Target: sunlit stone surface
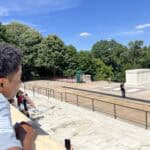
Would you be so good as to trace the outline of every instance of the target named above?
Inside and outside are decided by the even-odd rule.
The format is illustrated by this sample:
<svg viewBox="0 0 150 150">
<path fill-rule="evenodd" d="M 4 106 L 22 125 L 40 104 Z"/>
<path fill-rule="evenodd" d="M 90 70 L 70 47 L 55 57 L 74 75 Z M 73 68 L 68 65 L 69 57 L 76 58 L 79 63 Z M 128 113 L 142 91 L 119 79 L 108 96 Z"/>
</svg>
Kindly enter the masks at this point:
<svg viewBox="0 0 150 150">
<path fill-rule="evenodd" d="M 150 69 L 135 69 L 131 70 L 126 70 L 126 85 L 133 85 L 134 86 L 146 84 L 150 84 Z"/>
<path fill-rule="evenodd" d="M 111 117 L 105 115 L 97 112 L 93 112 L 67 103 L 56 100 L 52 98 L 48 99 L 44 96 L 35 94 L 35 97 L 32 97 L 32 93 L 31 96 L 44 117 L 38 121 L 38 122 L 44 130 L 48 132 L 51 138 L 60 142 L 63 143 L 65 138 L 70 138 L 75 150 L 132 150 L 150 150 L 150 134 L 149 130 L 145 130 L 144 128 L 136 126 L 120 120 L 116 120 Z"/>
</svg>

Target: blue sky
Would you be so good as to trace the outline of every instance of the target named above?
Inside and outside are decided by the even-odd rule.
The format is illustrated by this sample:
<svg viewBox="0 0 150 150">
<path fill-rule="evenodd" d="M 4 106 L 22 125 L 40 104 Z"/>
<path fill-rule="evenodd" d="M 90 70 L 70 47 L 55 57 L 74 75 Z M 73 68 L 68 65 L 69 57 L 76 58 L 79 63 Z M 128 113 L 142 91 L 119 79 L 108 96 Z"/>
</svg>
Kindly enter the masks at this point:
<svg viewBox="0 0 150 150">
<path fill-rule="evenodd" d="M 98 41 L 106 39 L 107 40 L 114 39 L 121 43 L 127 45 L 128 41 L 139 40 L 144 40 L 145 45 L 150 45 L 150 1 L 148 0 L 99 0 L 24 0 L 26 1 L 18 0 L 0 0 L 0 20 L 4 25 L 12 21 L 18 21 L 22 23 L 26 24 L 38 30 L 45 36 L 49 34 L 56 34 L 67 44 L 71 44 L 75 46 L 79 50 L 90 50 L 93 44 Z"/>
</svg>

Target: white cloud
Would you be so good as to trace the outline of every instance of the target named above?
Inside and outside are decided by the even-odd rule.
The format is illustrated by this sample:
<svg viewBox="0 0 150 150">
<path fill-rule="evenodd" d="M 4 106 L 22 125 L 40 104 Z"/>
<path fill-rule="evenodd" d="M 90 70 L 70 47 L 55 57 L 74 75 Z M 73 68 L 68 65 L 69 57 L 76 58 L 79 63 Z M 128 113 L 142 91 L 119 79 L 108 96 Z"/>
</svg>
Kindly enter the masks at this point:
<svg viewBox="0 0 150 150">
<path fill-rule="evenodd" d="M 143 24 L 142 25 L 138 25 L 134 28 L 138 29 L 141 29 L 150 28 L 150 24 Z"/>
<path fill-rule="evenodd" d="M 84 32 L 80 33 L 80 36 L 83 37 L 87 37 L 91 36 L 91 34 L 87 32 Z"/>
<path fill-rule="evenodd" d="M 126 35 L 132 35 L 143 34 L 145 32 L 142 30 L 136 30 L 138 31 L 133 31 L 121 32 L 116 34 L 117 36 Z"/>
<path fill-rule="evenodd" d="M 5 2 L 1 1 L 0 2 L 0 14 L 1 16 L 7 14 L 17 13 L 24 14 L 40 14 L 44 13 L 57 11 L 66 9 L 75 7 L 79 4 L 80 0 L 24 0 L 26 1 L 17 0 L 11 1 L 13 0 L 5 0 Z"/>
<path fill-rule="evenodd" d="M 139 31 L 134 31 L 122 32 L 122 34 L 127 35 L 132 35 L 141 34 L 145 32 L 142 30 L 137 30 Z"/>
</svg>

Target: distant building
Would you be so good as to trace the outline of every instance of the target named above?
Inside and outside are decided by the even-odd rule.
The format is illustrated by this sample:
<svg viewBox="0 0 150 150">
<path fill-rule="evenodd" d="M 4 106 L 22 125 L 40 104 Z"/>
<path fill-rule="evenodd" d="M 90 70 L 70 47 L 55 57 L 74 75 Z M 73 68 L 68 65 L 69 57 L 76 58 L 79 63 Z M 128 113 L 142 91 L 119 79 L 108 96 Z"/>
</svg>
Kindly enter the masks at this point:
<svg viewBox="0 0 150 150">
<path fill-rule="evenodd" d="M 150 69 L 133 69 L 131 70 L 126 70 L 126 85 L 137 86 L 146 84 L 150 84 Z"/>
</svg>

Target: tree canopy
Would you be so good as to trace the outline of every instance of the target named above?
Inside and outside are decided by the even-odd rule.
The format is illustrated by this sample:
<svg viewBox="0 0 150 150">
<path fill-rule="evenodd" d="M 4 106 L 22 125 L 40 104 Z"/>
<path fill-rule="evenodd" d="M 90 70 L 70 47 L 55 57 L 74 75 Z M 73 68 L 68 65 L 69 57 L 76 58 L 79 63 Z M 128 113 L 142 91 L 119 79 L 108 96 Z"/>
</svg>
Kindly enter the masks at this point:
<svg viewBox="0 0 150 150">
<path fill-rule="evenodd" d="M 114 81 L 125 81 L 125 70 L 129 69 L 146 68 L 150 68 L 150 46 L 144 46 L 144 41 L 138 40 L 129 42 L 127 46 L 122 45 L 113 39 L 111 40 L 102 40 L 95 42 L 90 50 L 86 51 L 81 50 L 77 50 L 75 46 L 71 45 L 66 45 L 61 38 L 57 35 L 49 35 L 45 37 L 36 30 L 26 25 L 22 24 L 18 22 L 13 22 L 4 26 L 1 22 L 0 25 L 0 42 L 8 43 L 16 47 L 21 49 L 24 55 L 23 60 L 23 79 L 26 80 L 41 78 L 49 78 L 57 76 L 66 77 L 74 77 L 77 71 L 80 70 L 86 74 L 90 74 L 93 80 L 106 80 L 110 78 Z"/>
</svg>

